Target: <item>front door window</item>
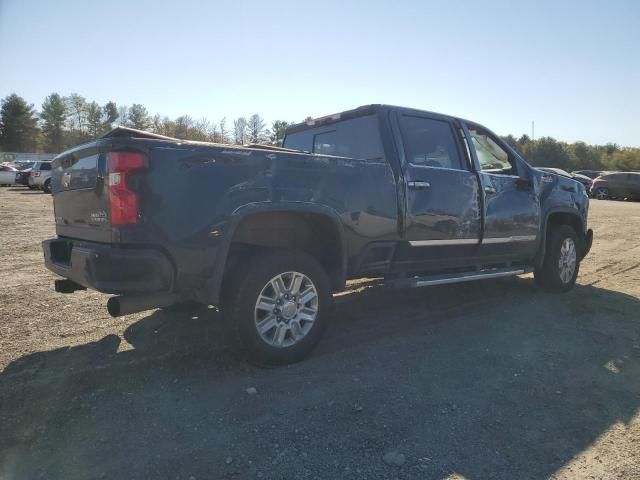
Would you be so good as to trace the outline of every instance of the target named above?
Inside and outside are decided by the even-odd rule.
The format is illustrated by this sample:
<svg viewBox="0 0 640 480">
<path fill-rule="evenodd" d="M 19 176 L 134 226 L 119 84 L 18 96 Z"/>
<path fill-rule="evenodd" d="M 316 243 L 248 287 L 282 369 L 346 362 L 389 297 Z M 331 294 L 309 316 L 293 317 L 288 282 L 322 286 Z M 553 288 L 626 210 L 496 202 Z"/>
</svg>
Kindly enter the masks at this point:
<svg viewBox="0 0 640 480">
<path fill-rule="evenodd" d="M 511 159 L 509 154 L 490 136 L 485 132 L 478 128 L 471 127 L 469 130 L 476 152 L 481 171 L 489 173 L 515 175 L 515 162 Z"/>
</svg>

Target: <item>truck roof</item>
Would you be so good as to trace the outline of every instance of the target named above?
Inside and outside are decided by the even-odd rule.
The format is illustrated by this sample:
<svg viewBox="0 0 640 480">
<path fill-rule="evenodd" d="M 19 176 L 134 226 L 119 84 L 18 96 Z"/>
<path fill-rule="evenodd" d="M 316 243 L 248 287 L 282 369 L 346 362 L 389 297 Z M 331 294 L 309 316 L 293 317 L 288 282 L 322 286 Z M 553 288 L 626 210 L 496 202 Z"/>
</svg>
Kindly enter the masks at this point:
<svg viewBox="0 0 640 480">
<path fill-rule="evenodd" d="M 427 113 L 431 115 L 449 119 L 456 119 L 463 120 L 456 117 L 440 113 L 405 107 L 385 104 L 369 104 L 341 112 L 309 120 L 289 126 L 285 132 L 287 134 L 297 132 L 316 127 L 334 123 L 344 120 L 361 116 L 373 114 L 383 110 L 397 110 L 409 113 Z M 476 122 L 466 121 L 472 125 Z"/>
</svg>

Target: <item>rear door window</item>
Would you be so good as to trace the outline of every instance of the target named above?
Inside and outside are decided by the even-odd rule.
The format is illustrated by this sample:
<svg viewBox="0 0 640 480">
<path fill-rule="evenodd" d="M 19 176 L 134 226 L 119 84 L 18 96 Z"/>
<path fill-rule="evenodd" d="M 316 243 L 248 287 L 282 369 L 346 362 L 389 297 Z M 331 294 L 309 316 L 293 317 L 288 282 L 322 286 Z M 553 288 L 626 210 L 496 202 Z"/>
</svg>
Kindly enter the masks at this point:
<svg viewBox="0 0 640 480">
<path fill-rule="evenodd" d="M 406 160 L 413 165 L 452 169 L 465 170 L 451 124 L 448 121 L 416 116 L 403 115 L 399 118 L 405 152 Z"/>
<path fill-rule="evenodd" d="M 42 165 L 41 163 L 40 169 L 41 171 L 50 170 L 52 169 L 51 164 L 52 163 L 43 163 Z"/>
</svg>

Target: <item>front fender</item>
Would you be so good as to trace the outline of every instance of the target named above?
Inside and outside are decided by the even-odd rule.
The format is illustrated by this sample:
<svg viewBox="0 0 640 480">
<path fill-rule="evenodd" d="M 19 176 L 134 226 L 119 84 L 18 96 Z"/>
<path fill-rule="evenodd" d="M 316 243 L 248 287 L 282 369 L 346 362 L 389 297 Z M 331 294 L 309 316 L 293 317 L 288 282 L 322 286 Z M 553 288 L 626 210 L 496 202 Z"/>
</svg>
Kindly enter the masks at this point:
<svg viewBox="0 0 640 480">
<path fill-rule="evenodd" d="M 578 210 L 565 207 L 557 207 L 548 210 L 544 216 L 544 220 L 541 224 L 541 240 L 538 252 L 536 256 L 535 263 L 535 268 L 541 268 L 543 264 L 546 251 L 546 242 L 550 220 L 551 216 L 558 213 L 571 216 L 572 221 L 579 226 L 576 232 L 581 243 L 579 252 L 580 256 L 579 259 L 582 260 L 590 250 L 593 238 L 593 230 L 585 230 L 585 221 Z"/>
</svg>

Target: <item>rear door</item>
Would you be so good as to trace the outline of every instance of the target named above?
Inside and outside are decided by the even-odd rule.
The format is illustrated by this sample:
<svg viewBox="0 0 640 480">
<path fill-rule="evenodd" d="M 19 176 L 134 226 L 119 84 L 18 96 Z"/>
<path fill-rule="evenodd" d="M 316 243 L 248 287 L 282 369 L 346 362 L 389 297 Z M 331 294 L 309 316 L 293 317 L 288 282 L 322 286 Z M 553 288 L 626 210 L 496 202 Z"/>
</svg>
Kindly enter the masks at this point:
<svg viewBox="0 0 640 480">
<path fill-rule="evenodd" d="M 624 197 L 626 194 L 626 174 L 618 173 L 614 173 L 606 176 L 607 188 L 609 189 L 609 193 L 610 197 Z"/>
<path fill-rule="evenodd" d="M 63 236 L 101 242 L 111 242 L 111 233 L 108 218 L 108 194 L 105 183 L 105 154 L 100 154 L 95 144 L 88 144 L 67 154 L 55 160 L 52 178 L 52 187 L 57 234 Z"/>
<path fill-rule="evenodd" d="M 397 112 L 395 120 L 395 126 L 399 139 L 399 149 L 405 180 L 405 193 L 407 201 L 404 229 L 404 240 L 397 254 L 397 266 L 402 270 L 425 270 L 467 266 L 473 264 L 473 256 L 479 242 L 481 230 L 481 216 L 478 181 L 475 173 L 471 173 L 458 127 L 448 118 L 434 114 Z"/>
<path fill-rule="evenodd" d="M 628 173 L 627 176 L 627 197 L 635 199 L 640 198 L 640 173 Z"/>
</svg>

